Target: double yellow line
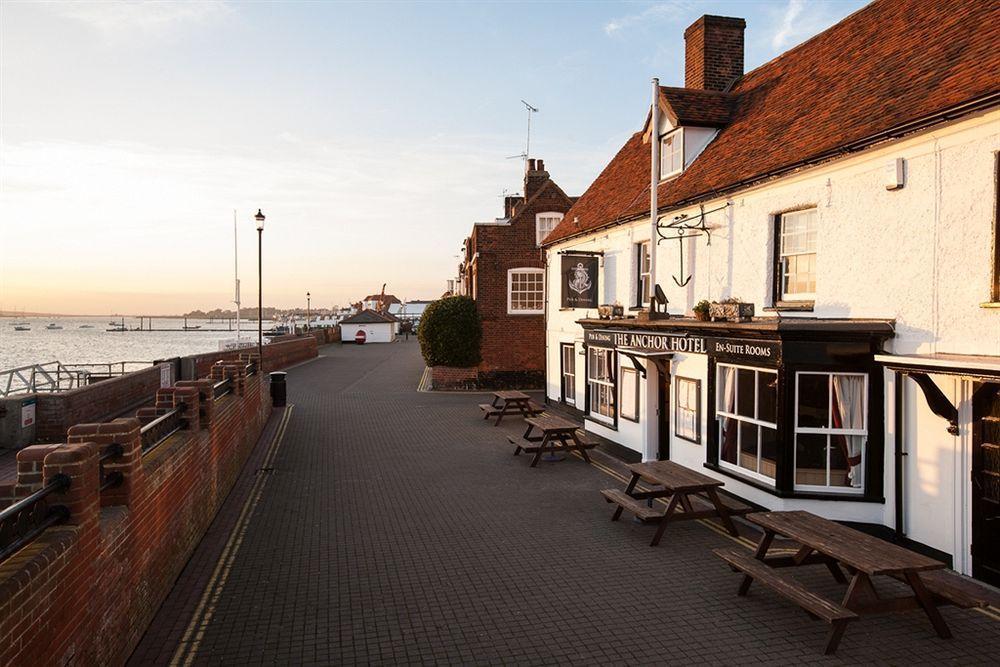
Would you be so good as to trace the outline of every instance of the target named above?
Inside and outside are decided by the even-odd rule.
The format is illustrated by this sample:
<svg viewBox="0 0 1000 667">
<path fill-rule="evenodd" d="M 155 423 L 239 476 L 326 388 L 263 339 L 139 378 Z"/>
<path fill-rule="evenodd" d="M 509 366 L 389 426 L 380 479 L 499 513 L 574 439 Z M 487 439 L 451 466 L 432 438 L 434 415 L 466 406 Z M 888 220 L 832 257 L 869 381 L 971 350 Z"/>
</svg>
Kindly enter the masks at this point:
<svg viewBox="0 0 1000 667">
<path fill-rule="evenodd" d="M 223 551 L 200 599 L 194 614 L 170 662 L 170 666 L 190 665 L 194 660 L 206 630 L 214 615 L 217 604 L 245 535 L 254 511 L 261 497 L 269 475 L 257 476 Z M 261 468 L 271 468 L 281 443 L 294 406 L 290 404 L 285 410 L 274 436 L 265 454 Z"/>
</svg>

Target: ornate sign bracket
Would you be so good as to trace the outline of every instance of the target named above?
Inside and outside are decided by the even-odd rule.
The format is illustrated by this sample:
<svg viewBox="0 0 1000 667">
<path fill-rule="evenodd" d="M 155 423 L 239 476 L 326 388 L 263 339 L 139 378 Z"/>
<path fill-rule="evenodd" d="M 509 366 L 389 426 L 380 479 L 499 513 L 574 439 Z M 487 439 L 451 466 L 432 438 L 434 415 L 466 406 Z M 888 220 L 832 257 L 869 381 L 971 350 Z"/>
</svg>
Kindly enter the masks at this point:
<svg viewBox="0 0 1000 667">
<path fill-rule="evenodd" d="M 699 206 L 700 212 L 694 217 L 683 214 L 674 217 L 670 222 L 658 221 L 656 227 L 659 238 L 657 242 L 674 240 L 678 241 L 679 259 L 679 274 L 671 277 L 680 288 L 685 286 L 691 281 L 692 275 L 685 275 L 684 268 L 684 240 L 698 237 L 702 235 L 706 236 L 708 245 L 711 245 L 711 230 L 706 223 L 707 214 L 726 209 L 733 204 L 728 203 L 721 207 L 706 211 L 703 204 Z"/>
</svg>

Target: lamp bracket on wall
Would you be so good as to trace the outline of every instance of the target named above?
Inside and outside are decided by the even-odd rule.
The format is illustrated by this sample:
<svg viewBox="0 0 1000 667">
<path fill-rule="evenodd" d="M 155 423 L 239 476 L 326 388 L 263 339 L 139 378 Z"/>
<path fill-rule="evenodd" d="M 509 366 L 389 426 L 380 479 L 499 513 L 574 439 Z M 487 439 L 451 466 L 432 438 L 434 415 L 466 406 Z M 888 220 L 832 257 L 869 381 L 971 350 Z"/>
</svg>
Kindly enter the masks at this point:
<svg viewBox="0 0 1000 667">
<path fill-rule="evenodd" d="M 707 244 L 711 245 L 711 230 L 706 223 L 706 216 L 711 213 L 724 210 L 733 204 L 728 203 L 721 207 L 706 211 L 704 205 L 700 205 L 698 214 L 694 216 L 683 214 L 675 216 L 671 221 L 666 222 L 662 219 L 658 220 L 656 227 L 658 238 L 657 243 L 674 240 L 678 241 L 679 259 L 679 274 L 671 277 L 680 288 L 685 286 L 691 281 L 692 275 L 685 275 L 684 268 L 684 240 L 698 237 L 704 235 L 707 239 Z"/>
</svg>

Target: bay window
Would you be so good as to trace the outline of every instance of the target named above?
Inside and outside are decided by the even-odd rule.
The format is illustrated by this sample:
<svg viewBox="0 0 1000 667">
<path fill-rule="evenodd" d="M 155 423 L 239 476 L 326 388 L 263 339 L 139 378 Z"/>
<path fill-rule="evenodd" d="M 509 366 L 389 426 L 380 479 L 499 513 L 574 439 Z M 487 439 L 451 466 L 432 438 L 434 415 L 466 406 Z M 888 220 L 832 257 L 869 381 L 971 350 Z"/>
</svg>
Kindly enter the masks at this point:
<svg viewBox="0 0 1000 667">
<path fill-rule="evenodd" d="M 858 492 L 863 491 L 865 450 L 867 442 L 867 374 L 853 373 L 797 372 L 796 377 L 795 454 L 795 490 Z"/>
<path fill-rule="evenodd" d="M 613 422 L 615 415 L 614 353 L 612 349 L 590 346 L 588 350 L 587 374 L 589 409 L 590 415 L 600 421 Z"/>
<path fill-rule="evenodd" d="M 777 432 L 776 416 L 778 375 L 774 370 L 718 363 L 716 381 L 716 417 L 718 432 L 720 466 L 773 484 L 776 476 Z"/>
</svg>

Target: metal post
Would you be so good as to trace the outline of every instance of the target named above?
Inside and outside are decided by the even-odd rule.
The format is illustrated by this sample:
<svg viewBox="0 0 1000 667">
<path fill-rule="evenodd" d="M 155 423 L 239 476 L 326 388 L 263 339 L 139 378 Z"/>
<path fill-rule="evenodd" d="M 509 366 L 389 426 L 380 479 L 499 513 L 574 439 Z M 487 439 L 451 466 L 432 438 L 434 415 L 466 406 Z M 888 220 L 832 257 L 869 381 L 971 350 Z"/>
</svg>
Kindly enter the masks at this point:
<svg viewBox="0 0 1000 667">
<path fill-rule="evenodd" d="M 307 331 L 311 331 L 311 296 L 310 292 L 307 292 L 307 318 L 306 327 Z"/>
<path fill-rule="evenodd" d="M 262 317 L 263 319 L 262 305 L 262 228 L 258 228 L 258 323 L 258 358 L 259 368 L 258 373 L 264 373 L 264 367 L 262 345 Z"/>
</svg>

